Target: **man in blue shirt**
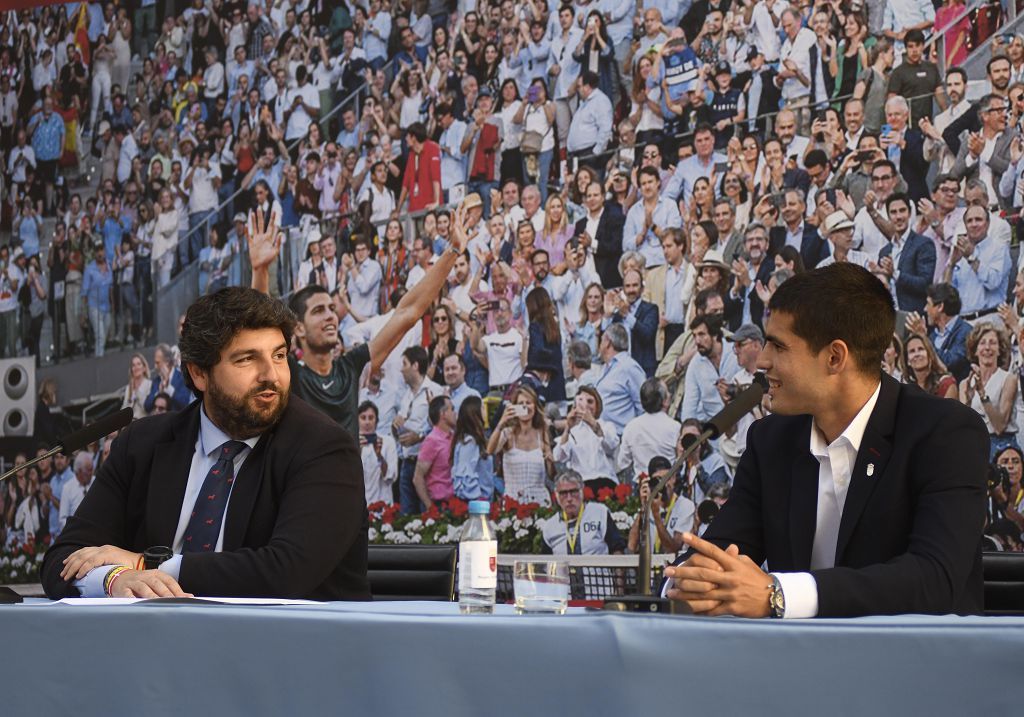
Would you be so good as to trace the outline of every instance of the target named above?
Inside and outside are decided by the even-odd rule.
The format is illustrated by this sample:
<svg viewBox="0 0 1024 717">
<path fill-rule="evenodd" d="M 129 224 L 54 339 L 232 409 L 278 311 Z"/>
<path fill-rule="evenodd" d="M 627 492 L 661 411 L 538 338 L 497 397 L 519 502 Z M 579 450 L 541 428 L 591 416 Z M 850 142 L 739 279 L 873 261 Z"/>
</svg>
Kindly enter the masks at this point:
<svg viewBox="0 0 1024 717">
<path fill-rule="evenodd" d="M 603 158 L 590 156 L 602 153 L 611 139 L 613 110 L 610 99 L 599 89 L 599 76 L 591 71 L 582 71 L 578 92 L 581 99 L 580 104 L 572 118 L 569 128 L 566 146 L 570 157 L 576 157 L 602 175 L 604 162 Z"/>
<path fill-rule="evenodd" d="M 63 151 L 65 136 L 64 119 L 53 110 L 53 99 L 47 96 L 43 102 L 43 111 L 35 115 L 29 122 L 28 129 L 31 136 L 31 142 L 37 161 L 37 177 L 45 186 L 45 202 L 44 213 L 50 213 L 53 207 L 54 189 L 57 173 L 57 165 Z"/>
<path fill-rule="evenodd" d="M 628 353 L 629 337 L 626 327 L 621 323 L 613 323 L 603 334 L 599 344 L 599 354 L 605 365 L 594 385 L 600 395 L 603 405 L 602 418 L 612 423 L 620 434 L 628 422 L 641 413 L 640 388 L 647 377 L 643 369 Z"/>
<path fill-rule="evenodd" d="M 989 236 L 990 217 L 986 207 L 972 204 L 965 212 L 963 217 L 967 235 L 957 236 L 943 280 L 950 283 L 958 290 L 961 301 L 962 318 L 969 321 L 994 312 L 1005 299 L 1012 266 L 1009 248 L 1007 244 Z"/>
<path fill-rule="evenodd" d="M 50 502 L 49 521 L 49 527 L 51 538 L 56 538 L 60 531 L 60 500 L 64 487 L 74 476 L 68 457 L 62 454 L 57 454 L 54 458 L 54 472 L 48 484 L 44 484 L 43 493 L 44 498 Z"/>
<path fill-rule="evenodd" d="M 670 228 L 682 228 L 682 220 L 676 203 L 660 195 L 661 183 L 659 169 L 646 165 L 639 170 L 638 178 L 642 199 L 631 207 L 627 215 L 622 236 L 622 247 L 624 251 L 638 251 L 646 260 L 645 269 L 652 269 L 666 263 L 660 242 Z"/>
<path fill-rule="evenodd" d="M 720 381 L 729 381 L 739 370 L 734 351 L 725 342 L 723 336 L 723 318 L 718 315 L 704 315 L 696 318 L 689 324 L 698 353 L 688 367 L 685 382 L 685 391 L 680 413 L 680 420 L 694 418 L 702 422 L 708 421 L 725 406 L 718 387 Z"/>
<path fill-rule="evenodd" d="M 111 317 L 112 273 L 110 266 L 106 259 L 105 250 L 102 245 L 97 245 L 94 260 L 87 265 L 84 273 L 81 294 L 95 338 L 95 355 L 101 358 L 104 354 L 105 340 Z"/>
</svg>

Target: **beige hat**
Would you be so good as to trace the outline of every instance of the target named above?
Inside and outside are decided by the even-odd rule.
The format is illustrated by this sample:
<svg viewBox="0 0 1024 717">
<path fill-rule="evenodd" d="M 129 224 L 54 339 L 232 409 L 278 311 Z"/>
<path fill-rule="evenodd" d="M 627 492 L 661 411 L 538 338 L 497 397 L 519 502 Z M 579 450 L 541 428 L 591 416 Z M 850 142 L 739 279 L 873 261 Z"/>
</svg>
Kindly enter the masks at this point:
<svg viewBox="0 0 1024 717">
<path fill-rule="evenodd" d="M 482 200 L 479 194 L 475 192 L 467 194 L 463 202 L 463 208 L 467 210 L 470 209 L 483 206 Z"/>
<path fill-rule="evenodd" d="M 101 136 L 107 133 L 111 130 L 111 126 L 110 122 L 106 120 L 102 120 L 98 125 L 97 130 L 97 135 Z"/>
<path fill-rule="evenodd" d="M 718 268 L 725 272 L 731 271 L 730 265 L 725 262 L 722 252 L 716 249 L 710 249 L 705 253 L 704 260 L 697 265 L 699 270 L 707 266 Z"/>
<path fill-rule="evenodd" d="M 823 233 L 827 236 L 836 231 L 851 229 L 855 226 L 846 213 L 842 211 L 837 211 L 830 214 L 825 220 L 822 227 Z"/>
</svg>

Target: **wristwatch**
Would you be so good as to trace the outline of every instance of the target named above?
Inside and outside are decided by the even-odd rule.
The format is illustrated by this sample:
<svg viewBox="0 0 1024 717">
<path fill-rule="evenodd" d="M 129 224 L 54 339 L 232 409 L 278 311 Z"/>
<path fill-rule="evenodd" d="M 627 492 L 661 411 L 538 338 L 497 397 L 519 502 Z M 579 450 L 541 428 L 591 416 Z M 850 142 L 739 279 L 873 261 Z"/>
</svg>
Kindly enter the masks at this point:
<svg viewBox="0 0 1024 717">
<path fill-rule="evenodd" d="M 771 575 L 772 580 L 772 584 L 770 588 L 769 600 L 770 616 L 773 618 L 783 618 L 785 613 L 785 599 L 781 583 L 776 575 Z"/>
<path fill-rule="evenodd" d="M 173 557 L 173 551 L 168 546 L 154 546 L 144 550 L 144 568 L 148 570 L 158 569 L 162 563 Z"/>
</svg>

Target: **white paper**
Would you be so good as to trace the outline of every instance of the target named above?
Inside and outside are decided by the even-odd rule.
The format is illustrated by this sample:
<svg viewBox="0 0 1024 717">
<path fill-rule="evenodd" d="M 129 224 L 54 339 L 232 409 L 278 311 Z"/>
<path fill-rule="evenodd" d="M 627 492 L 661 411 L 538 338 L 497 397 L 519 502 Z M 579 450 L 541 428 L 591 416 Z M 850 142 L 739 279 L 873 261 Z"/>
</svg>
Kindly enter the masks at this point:
<svg viewBox="0 0 1024 717">
<path fill-rule="evenodd" d="M 207 600 L 230 604 L 243 605 L 317 605 L 322 603 L 310 600 L 290 599 L 260 598 L 216 597 L 195 596 L 201 600 Z M 78 606 L 100 605 L 104 606 L 119 605 L 129 605 L 146 600 L 150 600 L 153 598 L 114 598 L 102 597 L 100 598 L 65 598 L 50 604 L 64 604 Z"/>
</svg>

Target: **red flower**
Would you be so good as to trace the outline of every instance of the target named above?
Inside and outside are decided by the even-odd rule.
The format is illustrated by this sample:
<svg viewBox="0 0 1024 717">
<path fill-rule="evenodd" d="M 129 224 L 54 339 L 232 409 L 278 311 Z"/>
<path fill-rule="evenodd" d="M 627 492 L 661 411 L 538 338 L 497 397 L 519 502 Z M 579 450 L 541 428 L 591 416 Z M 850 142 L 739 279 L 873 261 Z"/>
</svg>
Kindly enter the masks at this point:
<svg viewBox="0 0 1024 717">
<path fill-rule="evenodd" d="M 376 513 L 381 511 L 385 509 L 388 505 L 383 501 L 378 501 L 373 503 L 368 506 L 368 511 L 371 513 Z"/>
<path fill-rule="evenodd" d="M 499 520 L 501 512 L 500 502 L 496 501 L 491 504 L 490 512 L 489 516 L 491 520 Z"/>
<path fill-rule="evenodd" d="M 632 493 L 632 487 L 628 484 L 618 484 L 614 490 L 615 496 L 618 501 L 623 502 L 627 500 Z"/>
<path fill-rule="evenodd" d="M 516 515 L 518 519 L 522 520 L 534 514 L 539 506 L 537 503 L 530 503 L 528 504 L 521 504 L 516 509 Z"/>
<path fill-rule="evenodd" d="M 431 519 L 436 520 L 440 518 L 440 512 L 435 504 L 431 504 L 428 510 L 423 514 L 422 518 L 425 520 Z"/>
<path fill-rule="evenodd" d="M 593 490 L 589 487 L 584 487 L 584 500 L 594 500 L 594 495 Z"/>
<path fill-rule="evenodd" d="M 598 501 L 605 502 L 612 498 L 614 494 L 611 488 L 604 487 L 599 490 L 597 496 Z"/>
<path fill-rule="evenodd" d="M 453 517 L 461 517 L 467 514 L 468 510 L 468 506 L 467 503 L 455 497 L 453 497 L 448 504 L 449 510 Z"/>
</svg>

